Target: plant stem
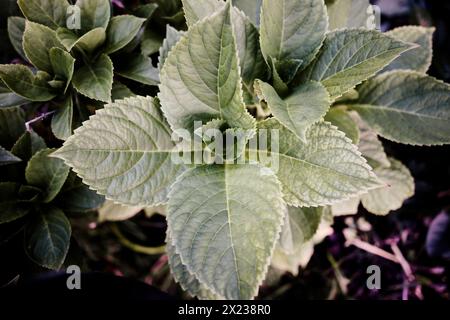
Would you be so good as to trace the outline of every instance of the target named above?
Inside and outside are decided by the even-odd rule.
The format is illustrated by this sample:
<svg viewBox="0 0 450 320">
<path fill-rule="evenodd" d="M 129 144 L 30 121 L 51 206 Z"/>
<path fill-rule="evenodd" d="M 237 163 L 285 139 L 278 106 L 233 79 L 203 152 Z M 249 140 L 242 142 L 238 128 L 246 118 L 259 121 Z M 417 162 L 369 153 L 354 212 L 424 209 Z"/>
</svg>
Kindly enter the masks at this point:
<svg viewBox="0 0 450 320">
<path fill-rule="evenodd" d="M 149 255 L 157 255 L 165 253 L 165 249 L 166 249 L 165 245 L 157 247 L 149 247 L 136 244 L 132 242 L 123 235 L 119 229 L 116 224 L 112 224 L 111 227 L 112 232 L 115 234 L 121 244 L 126 247 L 138 253 L 141 253 Z"/>
</svg>

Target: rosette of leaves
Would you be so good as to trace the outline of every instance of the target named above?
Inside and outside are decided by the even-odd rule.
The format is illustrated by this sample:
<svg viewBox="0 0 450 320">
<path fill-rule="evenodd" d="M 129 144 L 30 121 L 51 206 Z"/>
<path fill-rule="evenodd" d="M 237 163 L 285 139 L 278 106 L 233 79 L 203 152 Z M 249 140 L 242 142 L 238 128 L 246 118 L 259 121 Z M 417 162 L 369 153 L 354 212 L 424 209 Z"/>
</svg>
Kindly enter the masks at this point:
<svg viewBox="0 0 450 320">
<path fill-rule="evenodd" d="M 107 105 L 75 132 L 53 156 L 63 159 L 92 188 L 109 199 L 131 206 L 153 206 L 167 203 L 167 251 L 173 276 L 187 292 L 200 298 L 252 299 L 256 294 L 273 259 L 279 259 L 275 265 L 299 264 L 304 244 L 312 240 L 321 222 L 332 223 L 330 207 L 348 199 L 363 197 L 377 215 L 394 208 L 412 193 L 412 179 L 406 167 L 386 156 L 377 135 L 396 141 L 421 145 L 438 145 L 450 142 L 448 104 L 450 90 L 449 86 L 419 72 L 402 70 L 376 75 L 386 69 L 418 62 L 417 52 L 428 54 L 429 47 L 422 48 L 397 34 L 387 34 L 353 25 L 347 29 L 348 20 L 333 21 L 332 17 L 341 17 L 330 10 L 342 10 L 342 14 L 348 13 L 346 0 L 340 0 L 327 9 L 323 0 L 272 0 L 237 2 L 235 7 L 229 2 L 214 0 L 182 0 L 188 28 L 186 33 L 173 32 L 164 42 L 160 58 L 161 80 L 159 98 L 133 97 Z M 213 150 L 209 130 L 224 136 L 233 132 L 239 137 L 233 157 L 224 159 L 222 154 L 213 154 L 213 160 L 192 165 L 178 160 L 179 148 L 174 143 L 181 137 L 188 147 L 187 159 L 191 160 L 200 152 Z M 251 143 L 255 137 L 264 142 L 264 134 L 268 141 L 278 141 L 278 148 Z M 264 159 L 265 155 L 277 159 L 277 167 Z M 192 143 L 199 135 L 204 139 L 198 144 Z"/>
<path fill-rule="evenodd" d="M 28 257 L 37 264 L 46 268 L 53 269 L 59 269 L 64 261 L 69 248 L 71 235 L 71 226 L 67 216 L 83 213 L 94 210 L 103 203 L 104 198 L 89 189 L 61 160 L 48 157 L 55 150 L 47 148 L 45 141 L 33 131 L 25 131 L 25 114 L 20 107 L 0 108 L 0 241 L 0 245 L 4 246 L 17 239 L 23 239 L 23 247 Z"/>
<path fill-rule="evenodd" d="M 136 9 L 137 16 L 130 14 L 111 16 L 110 0 L 79 0 L 72 6 L 65 0 L 18 0 L 18 4 L 25 18 L 12 16 L 8 20 L 8 30 L 11 42 L 18 53 L 30 65 L 13 64 L 0 66 L 1 90 L 0 107 L 20 105 L 30 102 L 47 103 L 55 112 L 52 121 L 52 130 L 57 138 L 64 140 L 72 134 L 74 128 L 87 118 L 96 108 L 117 98 L 129 96 L 133 94 L 127 87 L 118 81 L 114 82 L 114 77 L 130 80 L 135 83 L 153 86 L 158 84 L 158 74 L 149 57 L 139 54 L 140 49 L 136 49 L 141 41 L 143 29 L 155 10 L 155 5 L 142 6 Z M 132 58 L 127 57 L 133 52 Z"/>
</svg>

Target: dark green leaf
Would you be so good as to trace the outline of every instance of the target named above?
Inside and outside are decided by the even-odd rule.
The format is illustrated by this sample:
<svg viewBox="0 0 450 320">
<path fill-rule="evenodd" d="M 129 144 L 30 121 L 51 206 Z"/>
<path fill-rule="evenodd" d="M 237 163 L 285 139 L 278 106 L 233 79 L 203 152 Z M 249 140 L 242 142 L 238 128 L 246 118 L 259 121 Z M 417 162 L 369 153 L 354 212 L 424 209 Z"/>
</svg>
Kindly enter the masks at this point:
<svg viewBox="0 0 450 320">
<path fill-rule="evenodd" d="M 21 162 L 22 160 L 0 146 L 0 166 L 18 162 Z"/>
<path fill-rule="evenodd" d="M 11 43 L 18 54 L 25 60 L 27 60 L 27 59 L 24 52 L 22 43 L 23 41 L 23 34 L 25 30 L 25 24 L 26 20 L 24 18 L 20 17 L 9 17 L 8 20 L 8 33 Z"/>
<path fill-rule="evenodd" d="M 51 124 L 52 131 L 57 138 L 61 140 L 65 140 L 72 135 L 73 106 L 72 96 L 68 96 L 64 101 L 52 119 Z"/>
<path fill-rule="evenodd" d="M 9 150 L 14 144 L 18 138 L 22 135 L 25 130 L 25 114 L 23 110 L 19 107 L 14 107 L 10 108 L 0 108 L 0 145 Z M 23 159 L 20 155 L 19 157 Z"/>
<path fill-rule="evenodd" d="M 66 0 L 18 0 L 19 6 L 24 15 L 28 20 L 42 24 L 47 26 L 53 29 L 56 29 L 61 26 L 64 26 L 66 22 L 66 15 L 69 4 Z"/>
<path fill-rule="evenodd" d="M 58 48 L 51 48 L 50 51 L 50 59 L 54 72 L 54 74 L 60 78 L 65 80 L 65 86 L 64 91 L 65 93 L 70 83 L 73 76 L 75 63 L 75 59 L 67 52 L 62 49 Z"/>
<path fill-rule="evenodd" d="M 151 85 L 155 85 L 155 86 L 159 84 L 159 74 L 158 69 L 153 66 L 150 58 L 145 57 L 141 55 L 135 57 L 124 62 L 119 70 L 116 71 L 116 73 L 125 78 L 133 80 L 144 84 Z"/>
<path fill-rule="evenodd" d="M 25 202 L 21 200 L 19 194 L 21 185 L 17 183 L 9 182 L 0 182 L 0 224 L 7 223 L 18 219 L 26 215 L 29 211 L 29 207 Z"/>
<path fill-rule="evenodd" d="M 81 31 L 83 34 L 93 29 L 100 27 L 105 29 L 107 28 L 111 13 L 110 2 L 109 0 L 77 0 L 76 5 L 80 7 L 81 19 Z"/>
<path fill-rule="evenodd" d="M 136 17 L 131 15 L 122 15 L 112 18 L 111 20 L 106 33 L 106 47 L 104 50 L 104 54 L 110 54 L 117 51 L 121 49 L 125 46 L 136 36 L 145 20 L 145 19 Z"/>
</svg>

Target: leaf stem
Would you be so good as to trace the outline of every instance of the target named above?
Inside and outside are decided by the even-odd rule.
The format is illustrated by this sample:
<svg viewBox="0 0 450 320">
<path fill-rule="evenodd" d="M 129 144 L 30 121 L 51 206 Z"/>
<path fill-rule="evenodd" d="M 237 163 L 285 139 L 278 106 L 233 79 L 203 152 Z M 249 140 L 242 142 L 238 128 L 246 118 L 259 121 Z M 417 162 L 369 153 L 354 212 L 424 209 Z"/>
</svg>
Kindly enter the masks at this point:
<svg viewBox="0 0 450 320">
<path fill-rule="evenodd" d="M 112 224 L 111 227 L 112 232 L 115 234 L 121 244 L 126 247 L 138 253 L 140 253 L 150 255 L 159 255 L 165 253 L 166 247 L 167 246 L 163 245 L 158 247 L 149 247 L 140 245 L 132 242 L 124 236 L 117 226 L 116 224 Z"/>
</svg>

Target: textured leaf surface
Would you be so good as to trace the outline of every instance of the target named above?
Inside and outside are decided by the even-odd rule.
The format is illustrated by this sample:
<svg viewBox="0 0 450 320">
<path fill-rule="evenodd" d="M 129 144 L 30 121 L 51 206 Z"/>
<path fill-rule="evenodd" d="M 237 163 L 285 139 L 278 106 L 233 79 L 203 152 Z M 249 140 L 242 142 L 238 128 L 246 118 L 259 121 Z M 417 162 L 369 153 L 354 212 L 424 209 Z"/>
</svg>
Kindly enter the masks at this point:
<svg viewBox="0 0 450 320">
<path fill-rule="evenodd" d="M 433 51 L 432 45 L 433 35 L 435 28 L 428 28 L 417 26 L 407 26 L 403 27 L 400 27 L 386 33 L 388 35 L 405 42 L 418 44 L 418 47 L 406 52 L 396 59 L 382 71 L 400 70 L 412 70 L 424 73 L 428 71 L 432 61 Z"/>
<path fill-rule="evenodd" d="M 113 201 L 107 200 L 103 205 L 98 211 L 98 218 L 99 222 L 110 221 L 124 221 L 130 219 L 136 215 L 144 209 L 142 206 L 127 206 L 119 204 L 114 203 Z"/>
<path fill-rule="evenodd" d="M 96 61 L 85 65 L 79 69 L 76 70 L 73 77 L 73 85 L 78 92 L 90 98 L 104 102 L 111 102 L 111 94 L 113 79 L 113 65 L 108 55 L 102 54 Z"/>
<path fill-rule="evenodd" d="M 345 28 L 349 29 L 362 27 L 367 28 L 369 27 L 369 22 L 372 22 L 374 18 L 372 11 L 374 11 L 369 9 L 370 4 L 369 0 L 336 0 L 328 4 L 327 7 L 329 19 L 329 30 L 333 30 L 338 29 Z"/>
<path fill-rule="evenodd" d="M 47 203 L 53 200 L 58 194 L 65 182 L 69 173 L 69 167 L 65 165 L 63 161 L 59 159 L 48 157 L 55 150 L 51 149 L 45 149 L 36 153 L 29 161 L 25 173 L 27 182 L 31 185 L 40 188 L 43 192 L 42 197 L 42 201 Z"/>
<path fill-rule="evenodd" d="M 387 215 L 390 211 L 398 209 L 401 207 L 404 201 L 414 195 L 414 180 L 409 171 L 408 168 L 395 159 L 389 159 L 391 164 L 390 168 L 379 167 L 374 170 L 376 174 L 387 186 L 369 191 L 369 193 L 362 195 L 361 200 L 364 207 L 371 213 L 379 215 Z"/>
<path fill-rule="evenodd" d="M 63 263 L 67 254 L 70 245 L 71 227 L 69 221 L 61 210 L 53 207 L 46 207 L 37 212 L 31 222 L 27 224 L 25 232 L 26 250 L 29 257 L 34 261 L 40 265 L 52 269 L 59 269 Z"/>
<path fill-rule="evenodd" d="M 74 38 L 72 38 L 66 34 L 67 38 L 67 44 L 71 51 L 74 46 L 88 53 L 92 52 L 102 45 L 103 45 L 106 39 L 106 31 L 103 27 L 99 27 L 91 30 L 75 40 L 73 43 Z"/>
<path fill-rule="evenodd" d="M 69 96 L 63 103 L 57 111 L 53 117 L 51 123 L 51 127 L 52 131 L 57 138 L 61 140 L 65 140 L 72 135 L 73 106 L 73 102 L 71 97 Z"/>
<path fill-rule="evenodd" d="M 360 132 L 357 124 L 350 115 L 349 112 L 340 108 L 332 108 L 326 115 L 324 119 L 329 122 L 333 125 L 337 127 L 340 131 L 344 132 L 347 137 L 351 139 L 354 144 L 358 145 L 360 137 Z"/>
<path fill-rule="evenodd" d="M 142 55 L 138 55 L 125 62 L 124 62 L 116 72 L 116 73 L 125 78 L 133 80 L 144 84 L 151 85 L 155 86 L 159 84 L 159 78 L 158 69 L 153 66 L 152 63 L 151 58 Z"/>
<path fill-rule="evenodd" d="M 145 19 L 136 17 L 131 15 L 122 15 L 120 16 L 116 16 L 112 18 L 108 27 L 106 35 L 106 48 L 104 49 L 104 53 L 109 54 L 117 51 L 121 49 L 126 45 L 136 36 L 145 20 Z"/>
<path fill-rule="evenodd" d="M 225 5 L 224 1 L 220 0 L 182 0 L 186 21 L 189 27 L 193 26 L 194 24 L 203 19 L 222 9 Z"/>
<path fill-rule="evenodd" d="M 313 125 L 306 133 L 306 143 L 304 143 L 275 119 L 270 119 L 259 123 L 259 129 L 278 130 L 279 134 L 279 151 L 272 150 L 273 155 L 279 157 L 279 167 L 277 175 L 283 186 L 283 191 L 287 204 L 304 207 L 329 205 L 347 199 L 356 194 L 360 194 L 379 186 L 379 182 L 356 147 L 344 134 L 328 123 L 324 122 Z"/>
<path fill-rule="evenodd" d="M 227 121 L 229 126 L 249 129 L 254 127 L 254 119 L 246 110 L 243 101 L 237 53 L 230 18 L 230 9 L 229 4 L 222 10 L 191 27 L 185 36 L 177 44 L 167 59 L 161 73 L 160 97 L 163 111 L 173 130 L 183 128 L 190 129 L 193 125 L 194 120 L 201 120 L 205 122 L 219 118 Z"/>
<path fill-rule="evenodd" d="M 317 53 L 324 39 L 328 24 L 326 9 L 324 2 L 315 0 L 281 0 L 277 1 L 267 0 L 263 0 L 261 14 L 261 47 L 267 62 L 269 56 L 282 62 L 286 60 L 299 60 L 303 62 L 302 69 L 312 61 Z"/>
<path fill-rule="evenodd" d="M 328 90 L 333 99 L 338 98 L 363 81 L 368 79 L 382 69 L 402 53 L 411 48 L 409 44 L 398 41 L 379 32 L 375 31 L 360 29 L 352 30 L 339 30 L 329 33 L 317 58 L 303 74 L 301 77 L 301 81 L 311 80 L 320 81 Z"/>
<path fill-rule="evenodd" d="M 65 93 L 72 79 L 74 71 L 75 64 L 75 60 L 69 53 L 62 49 L 58 48 L 52 48 L 49 52 L 50 59 L 52 66 L 55 75 L 61 79 L 64 79 L 66 83 L 64 89 Z"/>
<path fill-rule="evenodd" d="M 416 145 L 440 145 L 450 143 L 450 89 L 449 85 L 433 78 L 416 72 L 408 71 L 395 71 L 378 76 L 361 86 L 359 90 L 360 96 L 357 104 L 351 106 L 352 109 L 356 110 L 367 124 L 382 136 L 387 139 L 402 143 Z"/>
<path fill-rule="evenodd" d="M 174 148 L 170 130 L 153 98 L 136 97 L 117 101 L 115 103 L 106 105 L 104 109 L 100 110 L 79 128 L 64 144 L 63 148 L 57 151 L 54 155 L 65 160 L 83 180 L 88 185 L 109 199 L 133 206 L 142 205 L 151 206 L 166 202 L 168 189 L 182 169 L 179 165 L 175 165 L 170 158 Z"/>
<path fill-rule="evenodd" d="M 360 202 L 360 197 L 355 197 L 348 200 L 343 201 L 335 204 L 331 207 L 332 209 L 333 216 L 353 215 L 358 213 L 358 210 Z"/>
<path fill-rule="evenodd" d="M 253 23 L 257 26 L 259 26 L 260 22 L 260 17 L 262 2 L 262 0 L 233 0 L 233 5 L 235 6 L 244 12 L 247 17 L 249 17 L 252 22 Z"/>
<path fill-rule="evenodd" d="M 295 134 L 304 142 L 306 138 L 306 132 L 310 126 L 322 119 L 327 112 L 330 106 L 329 96 L 327 91 L 319 82 L 308 82 L 298 87 L 291 95 L 284 99 L 280 98 L 274 88 L 263 82 L 259 82 L 259 87 L 263 96 L 275 118 Z"/>
<path fill-rule="evenodd" d="M 24 18 L 20 17 L 8 17 L 8 33 L 10 41 L 17 53 L 25 60 L 27 60 L 27 59 L 24 52 L 22 43 L 23 41 L 23 34 L 25 30 L 25 25 L 26 21 Z"/>
<path fill-rule="evenodd" d="M 101 27 L 105 29 L 107 28 L 111 13 L 110 2 L 109 0 L 77 0 L 76 5 L 80 7 L 81 15 L 80 19 L 81 25 L 81 31 L 83 34 L 93 29 Z"/>
<path fill-rule="evenodd" d="M 197 277 L 201 283 L 205 284 L 215 293 L 229 299 L 249 299 L 254 297 L 265 275 L 275 245 L 279 235 L 286 208 L 282 199 L 281 188 L 275 176 L 271 173 L 266 173 L 261 167 L 254 165 L 234 165 L 220 166 L 215 165 L 199 167 L 189 170 L 178 179 L 169 196 L 168 215 L 169 228 L 176 250 L 189 271 Z M 258 201 L 254 201 L 253 195 L 259 195 Z M 243 179 L 246 183 L 242 184 Z"/>
<path fill-rule="evenodd" d="M 66 22 L 66 15 L 69 4 L 67 0 L 18 0 L 18 4 L 22 12 L 27 19 L 31 21 L 45 25 L 53 29 L 56 29 L 61 26 L 64 26 Z"/>
<path fill-rule="evenodd" d="M 167 24 L 166 29 L 166 38 L 165 38 L 161 47 L 159 51 L 159 59 L 158 68 L 161 70 L 168 55 L 171 50 L 181 38 L 185 33 L 183 31 L 179 31 Z"/>
</svg>

